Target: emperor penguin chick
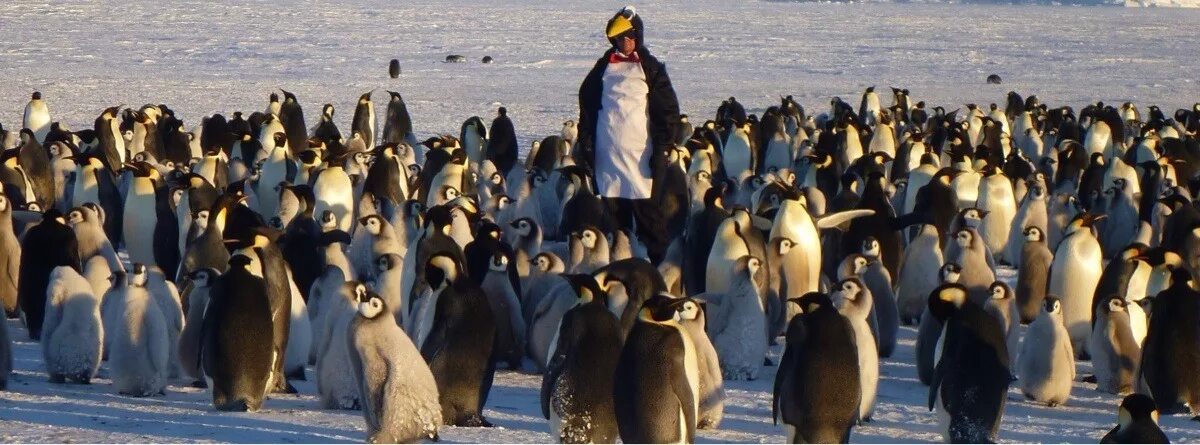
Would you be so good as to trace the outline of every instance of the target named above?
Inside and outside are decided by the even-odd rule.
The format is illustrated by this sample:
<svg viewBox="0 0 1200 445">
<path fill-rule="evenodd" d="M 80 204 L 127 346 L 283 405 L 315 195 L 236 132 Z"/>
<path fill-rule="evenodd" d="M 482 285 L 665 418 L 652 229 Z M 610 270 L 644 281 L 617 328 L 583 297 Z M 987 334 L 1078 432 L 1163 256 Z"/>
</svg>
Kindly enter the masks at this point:
<svg viewBox="0 0 1200 445">
<path fill-rule="evenodd" d="M 1063 323 L 1061 302 L 1054 296 L 1045 298 L 1043 310 L 1030 326 L 1021 350 L 1018 370 L 1022 392 L 1028 399 L 1046 404 L 1052 407 L 1066 403 L 1069 398 L 1075 375 L 1074 354 L 1069 335 Z"/>
<path fill-rule="evenodd" d="M 200 361 L 201 330 L 204 318 L 210 299 L 209 292 L 221 273 L 215 269 L 207 268 L 194 271 L 189 275 L 191 285 L 187 292 L 188 307 L 183 330 L 179 338 L 178 347 L 180 363 L 185 374 L 193 380 L 193 386 L 200 387 L 206 387 L 203 370 Z"/>
<path fill-rule="evenodd" d="M 353 373 L 360 384 L 360 392 L 369 443 L 410 443 L 425 439 L 438 440 L 437 430 L 443 422 L 437 386 L 431 371 L 410 339 L 399 327 L 385 301 L 372 291 L 357 293 L 357 315 L 349 326 L 350 362 Z"/>
<path fill-rule="evenodd" d="M 767 339 L 760 334 L 766 327 L 765 309 L 760 298 L 756 282 L 761 276 L 762 260 L 752 256 L 744 256 L 736 262 L 728 292 L 721 295 L 706 295 L 708 314 L 717 314 L 709 318 L 711 322 L 707 327 L 708 333 L 719 359 L 722 374 L 726 380 L 754 380 L 758 378 L 768 348 Z"/>
<path fill-rule="evenodd" d="M 1131 328 L 1130 314 L 1125 300 L 1117 295 L 1111 295 L 1104 304 L 1097 305 L 1094 315 L 1094 324 L 1088 346 L 1091 356 L 1098 391 L 1121 395 L 1132 392 L 1138 364 L 1141 359 L 1141 349 L 1135 338 Z"/>
<path fill-rule="evenodd" d="M 879 378 L 879 357 L 877 347 L 866 320 L 872 313 L 871 293 L 865 291 L 865 286 L 858 278 L 845 278 L 838 285 L 830 295 L 840 313 L 848 319 L 854 331 L 858 354 L 857 354 L 860 372 L 861 397 L 859 405 L 859 422 L 869 422 L 873 414 Z"/>
<path fill-rule="evenodd" d="M 124 306 L 115 325 L 109 362 L 115 388 L 121 394 L 140 397 L 164 394 L 167 381 L 170 349 L 167 321 L 155 300 L 146 287 L 148 276 L 147 268 L 140 264 L 134 264 L 128 278 L 128 286 L 123 289 L 122 302 Z"/>
<path fill-rule="evenodd" d="M 58 266 L 51 274 L 41 343 L 46 367 L 52 383 L 61 383 L 66 379 L 87 385 L 99 369 L 104 332 L 99 309 L 100 303 L 87 280 L 72 268 L 67 266 Z"/>
<path fill-rule="evenodd" d="M 698 408 L 696 422 L 697 429 L 717 429 L 723 416 L 725 394 L 722 375 L 717 353 L 705 332 L 706 314 L 696 301 L 689 299 L 679 307 L 680 321 L 684 330 L 688 334 L 695 349 L 695 357 L 699 378 Z"/>
</svg>

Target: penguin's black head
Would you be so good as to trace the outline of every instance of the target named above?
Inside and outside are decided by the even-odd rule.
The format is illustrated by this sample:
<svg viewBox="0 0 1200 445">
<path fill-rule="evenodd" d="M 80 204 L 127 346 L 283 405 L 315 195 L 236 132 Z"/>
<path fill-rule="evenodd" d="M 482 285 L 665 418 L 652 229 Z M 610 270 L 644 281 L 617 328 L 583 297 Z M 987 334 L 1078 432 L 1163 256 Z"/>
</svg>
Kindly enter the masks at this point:
<svg viewBox="0 0 1200 445">
<path fill-rule="evenodd" d="M 1053 314 L 1061 313 L 1061 300 L 1055 296 L 1051 295 L 1046 297 L 1043 303 L 1043 309 L 1046 313 Z"/>
<path fill-rule="evenodd" d="M 353 284 L 353 290 L 359 315 L 367 319 L 374 319 L 387 311 L 387 306 L 385 301 L 378 295 L 368 289 L 366 285 L 357 282 Z"/>
<path fill-rule="evenodd" d="M 692 300 L 681 298 L 675 298 L 666 294 L 660 294 L 649 298 L 643 304 L 639 314 L 639 318 L 644 321 L 656 323 L 665 323 L 673 320 L 677 322 L 680 320 L 679 309 L 687 302 Z"/>
<path fill-rule="evenodd" d="M 1157 424 L 1159 415 L 1156 405 L 1153 399 L 1146 395 L 1138 393 L 1128 395 L 1124 398 L 1119 408 L 1118 421 L 1121 429 L 1128 427 L 1134 420 L 1144 420 L 1149 419 Z"/>
<path fill-rule="evenodd" d="M 989 295 L 992 300 L 1003 300 L 1011 298 L 1013 295 L 1011 288 L 1004 281 L 994 281 L 989 287 Z"/>
<path fill-rule="evenodd" d="M 489 220 L 483 220 L 480 224 L 474 236 L 476 240 L 482 237 L 485 237 L 499 241 L 502 230 L 497 224 Z"/>
<path fill-rule="evenodd" d="M 454 283 L 460 274 L 460 266 L 450 253 L 440 252 L 431 256 L 425 267 L 425 275 L 426 281 L 432 289 L 437 290 L 441 289 Z"/>
<path fill-rule="evenodd" d="M 967 303 L 968 291 L 966 287 L 956 283 L 948 283 L 940 286 L 931 293 L 928 306 L 934 317 L 943 322 L 951 316 L 960 308 Z"/>
<path fill-rule="evenodd" d="M 579 304 L 584 304 L 597 301 L 603 304 L 607 304 L 608 295 L 599 285 L 596 278 L 589 274 L 567 274 L 562 277 L 567 280 L 578 299 Z"/>
<path fill-rule="evenodd" d="M 32 93 L 31 100 L 41 100 L 42 98 L 42 94 L 38 91 L 36 91 Z"/>
<path fill-rule="evenodd" d="M 148 271 L 145 265 L 138 263 L 133 263 L 128 277 L 130 286 L 143 287 L 146 285 L 148 278 Z"/>
<path fill-rule="evenodd" d="M 403 102 L 402 96 L 398 92 L 390 91 L 386 91 L 389 95 L 390 99 L 390 101 L 395 102 Z"/>
<path fill-rule="evenodd" d="M 797 298 L 792 298 L 787 301 L 797 304 L 800 309 L 802 314 L 810 315 L 823 310 L 836 311 L 833 301 L 829 295 L 817 292 L 811 292 Z"/>
</svg>

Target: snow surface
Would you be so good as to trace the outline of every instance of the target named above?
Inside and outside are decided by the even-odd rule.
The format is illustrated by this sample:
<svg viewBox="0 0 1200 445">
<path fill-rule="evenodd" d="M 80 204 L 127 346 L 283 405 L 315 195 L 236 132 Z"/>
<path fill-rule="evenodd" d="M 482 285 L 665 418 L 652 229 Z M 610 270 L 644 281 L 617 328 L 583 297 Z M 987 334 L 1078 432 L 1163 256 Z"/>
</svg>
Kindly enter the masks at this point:
<svg viewBox="0 0 1200 445">
<path fill-rule="evenodd" d="M 166 103 L 192 127 L 207 113 L 263 110 L 270 90 L 282 87 L 299 95 L 311 127 L 325 101 L 338 106 L 337 122 L 346 132 L 357 96 L 365 91 L 390 89 L 404 93 L 419 136 L 458 132 L 461 122 L 473 114 L 490 119 L 499 105 L 507 106 L 523 145 L 558 131 L 563 120 L 575 118 L 577 85 L 607 44 L 600 34 L 605 21 L 623 2 L 564 1 L 511 3 L 481 0 L 445 4 L 364 0 L 338 6 L 295 2 L 225 4 L 195 1 L 166 3 L 144 0 L 43 2 L 7 0 L 0 10 L 0 80 L 0 122 L 17 128 L 30 91 L 42 91 L 54 117 L 75 129 L 88 128 L 103 108 L 117 104 Z M 952 109 L 967 103 L 1002 102 L 1008 90 L 1036 94 L 1046 103 L 1078 106 L 1097 100 L 1157 104 L 1170 111 L 1200 100 L 1194 41 L 1200 10 L 922 4 L 832 4 L 672 0 L 639 6 L 651 50 L 667 63 L 684 110 L 706 119 L 724 97 L 735 96 L 754 113 L 790 94 L 809 110 L 824 110 L 833 95 L 855 104 L 865 86 L 910 88 L 913 98 Z M 365 437 L 361 412 L 320 410 L 313 382 L 297 382 L 300 395 L 271 397 L 258 414 L 214 412 L 209 394 L 174 380 L 165 397 L 137 399 L 117 395 L 106 377 L 88 386 L 48 384 L 39 350 L 16 321 L 7 324 L 16 347 L 16 367 L 8 392 L 0 392 L 0 442 L 328 442 L 361 441 Z M 904 327 L 896 356 L 883 362 L 876 421 L 853 430 L 852 442 L 941 441 L 934 415 L 924 407 L 928 389 L 917 381 L 913 358 L 914 329 Z M 1028 403 L 1015 389 L 1011 392 L 1000 439 L 1021 442 L 1094 442 L 1114 424 L 1118 397 L 1096 392 L 1090 384 L 1076 383 L 1072 401 L 1055 409 Z M 538 405 L 539 375 L 500 371 L 484 414 L 501 428 L 487 429 L 444 428 L 440 437 L 449 442 L 550 442 Z M 720 431 L 701 431 L 701 442 L 782 442 L 782 428 L 770 424 L 772 366 L 755 382 L 727 382 L 726 416 Z M 1176 442 L 1200 442 L 1200 428 L 1182 415 L 1162 418 L 1166 433 Z M 387 60 L 398 57 L 404 72 L 398 81 L 386 78 Z M 983 81 L 992 72 L 1004 77 L 1004 85 L 988 85 Z M 467 63 L 443 63 L 447 54 L 464 54 Z M 495 65 L 478 63 L 485 54 L 497 58 Z M 1081 361 L 1078 374 L 1089 374 L 1090 364 Z"/>
</svg>

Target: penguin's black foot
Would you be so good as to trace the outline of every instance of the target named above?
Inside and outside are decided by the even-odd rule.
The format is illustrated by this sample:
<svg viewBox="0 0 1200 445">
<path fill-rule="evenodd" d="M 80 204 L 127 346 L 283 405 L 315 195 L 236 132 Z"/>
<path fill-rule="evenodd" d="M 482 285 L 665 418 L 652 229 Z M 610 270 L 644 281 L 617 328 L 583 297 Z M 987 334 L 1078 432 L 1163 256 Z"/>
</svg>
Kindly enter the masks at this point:
<svg viewBox="0 0 1200 445">
<path fill-rule="evenodd" d="M 1060 403 L 1056 401 L 1050 401 L 1052 402 L 1048 402 L 1047 405 L 1048 407 L 1053 408 L 1059 406 Z"/>
<path fill-rule="evenodd" d="M 772 361 L 770 357 L 764 357 L 763 366 L 776 366 L 776 364 Z"/>
<path fill-rule="evenodd" d="M 288 382 L 284 382 L 281 387 L 277 385 L 271 392 L 277 394 L 296 394 L 297 390 Z"/>
<path fill-rule="evenodd" d="M 191 383 L 191 387 L 204 389 L 208 387 L 207 382 L 204 380 L 196 380 Z"/>
<path fill-rule="evenodd" d="M 1085 383 L 1092 383 L 1094 384 L 1098 382 L 1097 376 L 1093 375 L 1087 375 L 1082 378 L 1081 381 Z"/>
<path fill-rule="evenodd" d="M 50 383 L 59 384 L 65 383 L 65 378 L 63 375 L 59 374 L 50 374 L 49 381 Z"/>
<path fill-rule="evenodd" d="M 468 427 L 481 427 L 490 428 L 495 426 L 488 421 L 480 414 L 468 414 L 455 426 Z"/>
<path fill-rule="evenodd" d="M 1200 415 L 1195 416 L 1190 419 L 1192 421 L 1200 422 Z"/>
</svg>

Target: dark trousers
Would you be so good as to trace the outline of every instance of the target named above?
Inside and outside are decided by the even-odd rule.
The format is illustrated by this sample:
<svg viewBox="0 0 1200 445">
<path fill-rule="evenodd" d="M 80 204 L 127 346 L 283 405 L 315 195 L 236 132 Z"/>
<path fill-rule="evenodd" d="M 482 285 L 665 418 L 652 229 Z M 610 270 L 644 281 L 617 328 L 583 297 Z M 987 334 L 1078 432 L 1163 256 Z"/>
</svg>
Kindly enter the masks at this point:
<svg viewBox="0 0 1200 445">
<path fill-rule="evenodd" d="M 609 213 L 617 228 L 633 231 L 641 242 L 646 247 L 649 260 L 656 265 L 661 262 L 669 242 L 667 238 L 666 223 L 661 210 L 653 198 L 645 199 L 603 198 Z"/>
</svg>

